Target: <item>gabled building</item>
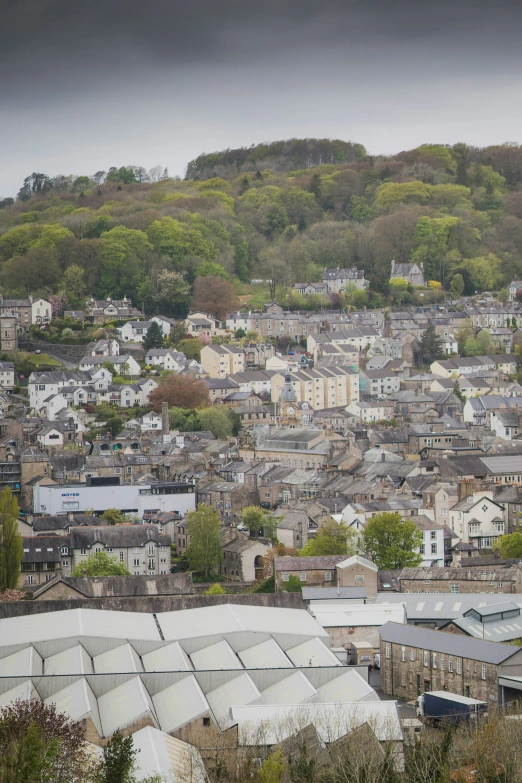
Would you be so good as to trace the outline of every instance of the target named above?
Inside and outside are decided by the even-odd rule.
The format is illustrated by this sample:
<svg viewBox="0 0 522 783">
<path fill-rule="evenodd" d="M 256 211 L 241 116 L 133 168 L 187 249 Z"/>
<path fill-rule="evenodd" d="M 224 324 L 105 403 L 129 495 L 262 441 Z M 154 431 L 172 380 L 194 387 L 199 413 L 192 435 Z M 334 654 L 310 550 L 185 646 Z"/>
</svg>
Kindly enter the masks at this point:
<svg viewBox="0 0 522 783">
<path fill-rule="evenodd" d="M 426 285 L 424 274 L 423 264 L 410 263 L 398 263 L 392 259 L 391 264 L 390 281 L 396 279 L 404 279 L 411 285 L 415 287 L 421 287 Z"/>
<path fill-rule="evenodd" d="M 361 290 L 365 290 L 369 285 L 369 281 L 364 278 L 364 270 L 360 270 L 355 267 L 350 268 L 325 268 L 323 271 L 323 283 L 326 287 L 328 293 L 339 293 L 343 291 L 347 285 L 351 283 Z"/>
</svg>

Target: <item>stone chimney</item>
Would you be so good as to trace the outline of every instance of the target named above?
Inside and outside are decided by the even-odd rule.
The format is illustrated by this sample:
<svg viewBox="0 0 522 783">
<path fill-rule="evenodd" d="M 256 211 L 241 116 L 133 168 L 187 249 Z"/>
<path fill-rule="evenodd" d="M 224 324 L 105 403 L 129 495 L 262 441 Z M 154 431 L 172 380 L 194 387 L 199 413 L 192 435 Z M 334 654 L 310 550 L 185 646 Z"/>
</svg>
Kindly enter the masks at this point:
<svg viewBox="0 0 522 783">
<path fill-rule="evenodd" d="M 467 497 L 473 496 L 474 490 L 475 488 L 474 483 L 474 479 L 462 479 L 458 481 L 458 500 L 459 502 Z"/>
<path fill-rule="evenodd" d="M 161 414 L 162 428 L 162 435 L 164 436 L 169 435 L 170 431 L 169 417 L 168 408 L 168 402 L 162 402 Z"/>
</svg>

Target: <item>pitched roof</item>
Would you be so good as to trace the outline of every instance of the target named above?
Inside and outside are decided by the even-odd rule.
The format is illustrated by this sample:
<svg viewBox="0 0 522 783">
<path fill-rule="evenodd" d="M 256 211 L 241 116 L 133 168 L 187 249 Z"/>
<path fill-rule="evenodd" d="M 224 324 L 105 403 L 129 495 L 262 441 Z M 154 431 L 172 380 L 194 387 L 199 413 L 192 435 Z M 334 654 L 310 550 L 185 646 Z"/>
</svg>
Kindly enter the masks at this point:
<svg viewBox="0 0 522 783">
<path fill-rule="evenodd" d="M 481 640 L 461 635 L 426 629 L 416 626 L 388 622 L 379 629 L 380 636 L 383 641 L 418 648 L 492 664 L 499 665 L 521 651 L 522 647 Z"/>
</svg>

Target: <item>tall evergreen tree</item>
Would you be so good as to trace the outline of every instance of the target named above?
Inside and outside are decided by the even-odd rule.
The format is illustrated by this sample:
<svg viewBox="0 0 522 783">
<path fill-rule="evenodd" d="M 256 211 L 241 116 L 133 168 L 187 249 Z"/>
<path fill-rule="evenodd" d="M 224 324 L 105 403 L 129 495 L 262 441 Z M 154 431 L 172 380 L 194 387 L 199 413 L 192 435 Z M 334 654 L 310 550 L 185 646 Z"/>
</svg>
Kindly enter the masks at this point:
<svg viewBox="0 0 522 783">
<path fill-rule="evenodd" d="M 430 364 L 434 361 L 442 357 L 442 339 L 437 335 L 434 324 L 430 324 L 424 332 L 421 339 L 421 350 L 425 363 Z"/>
<path fill-rule="evenodd" d="M 23 540 L 18 528 L 19 507 L 17 501 L 9 487 L 6 486 L 0 494 L 0 592 L 10 589 L 16 588 L 19 578 L 23 552 Z"/>
<path fill-rule="evenodd" d="M 143 346 L 146 352 L 151 349 L 160 348 L 163 346 L 164 340 L 163 333 L 161 328 L 157 322 L 153 321 L 147 332 L 143 341 Z"/>
<path fill-rule="evenodd" d="M 197 510 L 190 512 L 187 516 L 187 530 L 190 543 L 185 552 L 191 569 L 201 573 L 208 577 L 211 571 L 217 569 L 221 561 L 222 555 L 222 546 L 220 536 L 220 521 L 218 513 L 208 506 L 200 504 Z"/>
<path fill-rule="evenodd" d="M 131 783 L 134 779 L 132 774 L 135 763 L 135 757 L 137 752 L 134 748 L 132 735 L 124 738 L 121 734 L 118 729 L 103 749 L 103 758 L 100 766 L 99 783 Z"/>
</svg>

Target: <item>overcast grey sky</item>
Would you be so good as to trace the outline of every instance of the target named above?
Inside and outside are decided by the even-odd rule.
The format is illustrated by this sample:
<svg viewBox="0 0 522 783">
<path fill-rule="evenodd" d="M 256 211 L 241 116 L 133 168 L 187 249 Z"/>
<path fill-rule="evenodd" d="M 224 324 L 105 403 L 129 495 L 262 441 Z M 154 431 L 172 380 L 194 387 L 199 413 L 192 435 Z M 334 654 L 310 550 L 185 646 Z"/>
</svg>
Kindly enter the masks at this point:
<svg viewBox="0 0 522 783">
<path fill-rule="evenodd" d="M 293 137 L 328 137 L 361 142 L 373 154 L 398 152 L 425 142 L 454 143 L 461 140 L 477 146 L 522 140 L 520 93 L 522 69 L 521 35 L 522 5 L 514 0 L 272 0 L 12 0 L 3 0 L 0 33 L 0 196 L 14 195 L 27 175 L 34 171 L 56 174 L 86 174 L 115 165 L 167 166 L 170 173 L 183 176 L 187 162 L 203 152 Z"/>
</svg>

